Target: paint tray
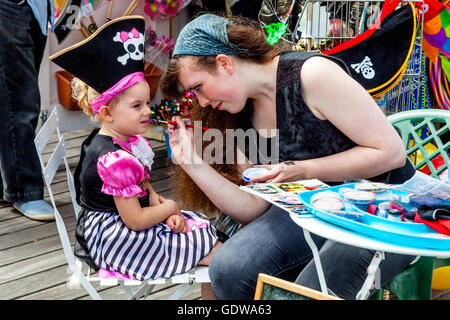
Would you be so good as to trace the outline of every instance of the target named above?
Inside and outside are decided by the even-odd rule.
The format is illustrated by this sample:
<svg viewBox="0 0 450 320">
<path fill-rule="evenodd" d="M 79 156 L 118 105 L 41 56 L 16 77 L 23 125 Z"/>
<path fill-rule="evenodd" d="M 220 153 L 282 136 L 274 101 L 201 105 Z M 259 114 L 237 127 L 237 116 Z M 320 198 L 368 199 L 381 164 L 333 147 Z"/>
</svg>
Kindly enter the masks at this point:
<svg viewBox="0 0 450 320">
<path fill-rule="evenodd" d="M 355 184 L 348 184 L 299 193 L 298 196 L 308 211 L 317 217 L 328 222 L 357 233 L 389 243 L 420 249 L 450 250 L 450 237 L 444 235 L 437 232 L 433 229 L 422 223 L 410 223 L 390 220 L 367 213 L 361 206 L 359 207 L 351 203 L 346 202 L 344 210 L 358 212 L 363 214 L 361 218 L 357 220 L 351 219 L 315 208 L 311 203 L 311 197 L 320 192 L 333 191 L 344 199 L 344 196 L 338 192 L 342 188 L 347 188 L 354 189 Z M 390 192 L 399 196 L 402 202 L 406 202 L 410 194 L 402 191 L 387 189 L 386 192 Z M 376 196 L 386 201 L 382 193 Z M 375 201 L 379 203 L 381 200 Z"/>
</svg>

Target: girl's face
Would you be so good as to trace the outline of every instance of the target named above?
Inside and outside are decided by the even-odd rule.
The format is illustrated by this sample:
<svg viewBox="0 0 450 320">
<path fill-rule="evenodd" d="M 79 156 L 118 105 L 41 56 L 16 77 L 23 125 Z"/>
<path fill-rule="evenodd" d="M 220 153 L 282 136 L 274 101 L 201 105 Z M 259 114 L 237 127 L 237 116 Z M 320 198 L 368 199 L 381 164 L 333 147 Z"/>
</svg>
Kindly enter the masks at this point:
<svg viewBox="0 0 450 320">
<path fill-rule="evenodd" d="M 247 98 L 243 93 L 243 85 L 239 83 L 238 78 L 233 70 L 233 66 L 229 59 L 223 63 L 219 61 L 215 70 L 211 70 L 197 66 L 194 58 L 190 56 L 180 57 L 180 70 L 178 75 L 178 79 L 180 84 L 184 90 L 193 92 L 197 98 L 199 103 L 203 107 L 210 106 L 215 109 L 228 111 L 230 113 L 237 113 L 243 109 Z"/>
<path fill-rule="evenodd" d="M 124 136 L 129 136 L 139 134 L 144 134 L 147 128 L 150 114 L 150 90 L 147 82 L 140 82 L 125 90 L 125 91 L 121 94 L 111 108 L 110 107 L 112 120 L 111 125 L 112 129 Z"/>
</svg>

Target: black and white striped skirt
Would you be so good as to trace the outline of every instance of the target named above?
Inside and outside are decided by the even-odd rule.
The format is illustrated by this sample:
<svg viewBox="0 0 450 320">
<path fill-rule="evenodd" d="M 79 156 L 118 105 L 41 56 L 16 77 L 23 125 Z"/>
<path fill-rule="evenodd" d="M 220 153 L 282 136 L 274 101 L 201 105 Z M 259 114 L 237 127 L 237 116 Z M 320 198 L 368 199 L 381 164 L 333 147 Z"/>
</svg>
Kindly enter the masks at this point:
<svg viewBox="0 0 450 320">
<path fill-rule="evenodd" d="M 161 278 L 168 278 L 175 275 L 185 273 L 197 265 L 199 261 L 209 253 L 217 241 L 216 231 L 210 224 L 209 220 L 202 214 L 189 211 L 182 211 L 182 216 L 186 219 L 192 219 L 204 223 L 202 228 L 194 228 L 186 233 L 175 233 L 164 223 L 160 223 L 148 229 L 140 231 L 133 231 L 125 225 L 118 214 L 91 211 L 86 213 L 84 225 L 84 238 L 87 244 L 87 248 L 92 259 L 97 266 L 106 270 L 119 272 L 139 280 L 153 280 Z"/>
</svg>

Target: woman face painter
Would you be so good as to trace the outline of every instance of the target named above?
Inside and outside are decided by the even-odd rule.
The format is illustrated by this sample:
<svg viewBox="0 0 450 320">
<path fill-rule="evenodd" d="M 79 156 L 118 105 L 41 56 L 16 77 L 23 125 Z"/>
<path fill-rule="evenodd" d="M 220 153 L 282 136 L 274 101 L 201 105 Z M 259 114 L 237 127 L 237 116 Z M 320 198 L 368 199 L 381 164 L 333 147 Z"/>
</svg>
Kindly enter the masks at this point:
<svg viewBox="0 0 450 320">
<path fill-rule="evenodd" d="M 286 182 L 315 178 L 327 183 L 342 183 L 345 179 L 359 178 L 388 183 L 402 183 L 414 174 L 399 136 L 369 94 L 350 76 L 346 65 L 339 59 L 312 52 L 286 51 L 268 44 L 258 23 L 242 17 L 223 17 L 205 13 L 187 24 L 179 34 L 171 60 L 161 86 L 164 96 L 177 98 L 183 90 L 190 90 L 195 94 L 199 106 L 193 109 L 191 119 L 203 121 L 202 125 L 220 130 L 233 129 L 254 130 L 258 133 L 256 141 L 267 143 L 272 139 L 279 139 L 278 162 L 264 165 L 268 173 L 254 178 L 250 182 Z M 253 299 L 258 273 L 262 272 L 281 277 L 315 289 L 320 289 L 311 253 L 300 227 L 293 223 L 285 212 L 260 198 L 240 190 L 241 174 L 246 168 L 262 164 L 249 161 L 247 147 L 235 146 L 236 154 L 242 154 L 247 161 L 236 163 L 209 163 L 203 159 L 201 150 L 195 149 L 192 130 L 186 128 L 185 123 L 176 117 L 176 125 L 169 126 L 170 142 L 173 155 L 179 164 L 176 177 L 179 194 L 190 207 L 206 211 L 216 209 L 245 226 L 227 240 L 219 249 L 211 261 L 210 275 L 215 296 L 220 299 Z M 332 242 L 319 237 L 312 237 L 319 247 L 328 287 L 338 296 L 353 300 L 364 282 L 368 265 L 373 257 L 372 251 Z M 407 266 L 413 257 L 388 254 L 380 266 L 382 285 Z"/>
</svg>

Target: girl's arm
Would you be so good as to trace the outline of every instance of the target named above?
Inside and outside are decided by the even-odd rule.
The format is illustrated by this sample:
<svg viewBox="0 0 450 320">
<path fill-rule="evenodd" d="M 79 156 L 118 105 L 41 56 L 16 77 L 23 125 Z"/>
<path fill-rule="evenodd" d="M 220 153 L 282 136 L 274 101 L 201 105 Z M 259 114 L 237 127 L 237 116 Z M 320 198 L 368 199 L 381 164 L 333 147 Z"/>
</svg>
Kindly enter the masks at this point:
<svg viewBox="0 0 450 320">
<path fill-rule="evenodd" d="M 147 229 L 157 224 L 166 220 L 170 215 L 180 215 L 181 212 L 179 207 L 175 201 L 166 199 L 160 196 L 160 204 L 154 206 L 141 208 L 137 196 L 133 197 L 124 197 L 114 196 L 114 199 L 116 206 L 123 221 L 127 227 L 135 231 L 139 231 Z"/>
<path fill-rule="evenodd" d="M 160 204 L 160 197 L 154 190 L 151 185 L 148 181 L 146 181 L 143 186 L 143 188 L 149 190 L 150 196 L 149 200 L 150 202 L 150 206 L 154 206 Z"/>
<path fill-rule="evenodd" d="M 241 190 L 239 187 L 222 176 L 208 164 L 194 151 L 192 131 L 187 129 L 183 121 L 178 116 L 175 120 L 177 123 L 177 128 L 169 124 L 170 143 L 172 154 L 183 169 L 214 204 L 217 208 L 242 224 L 246 224 L 262 214 L 269 208 L 270 204 L 261 198 Z"/>
<path fill-rule="evenodd" d="M 286 165 L 264 166 L 272 170 L 269 174 L 258 178 L 252 181 L 277 182 L 316 178 L 323 181 L 337 182 L 352 178 L 370 178 L 386 172 L 404 166 L 406 159 L 406 153 L 400 137 L 368 92 L 335 63 L 326 58 L 320 57 L 313 57 L 306 61 L 301 70 L 301 88 L 304 101 L 317 118 L 329 121 L 348 137 L 358 145 L 346 151 L 323 157 L 308 160 L 294 161 L 295 165 Z"/>
<path fill-rule="evenodd" d="M 156 194 L 149 183 L 145 183 L 143 187 L 149 190 L 152 196 L 152 206 L 141 208 L 137 195 L 143 191 L 139 185 L 145 175 L 144 166 L 133 156 L 122 149 L 113 152 L 109 152 L 99 157 L 97 164 L 97 172 L 103 183 L 101 191 L 106 194 L 112 195 L 116 206 L 121 217 L 126 226 L 133 230 L 138 231 L 146 229 L 166 220 L 171 215 L 181 214 L 180 209 L 176 202 L 172 200 L 167 200 L 162 197 L 155 199 Z"/>
</svg>

